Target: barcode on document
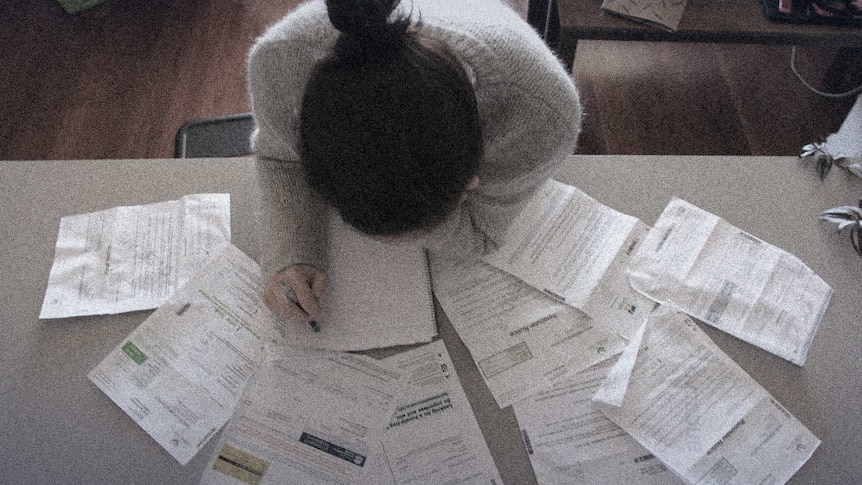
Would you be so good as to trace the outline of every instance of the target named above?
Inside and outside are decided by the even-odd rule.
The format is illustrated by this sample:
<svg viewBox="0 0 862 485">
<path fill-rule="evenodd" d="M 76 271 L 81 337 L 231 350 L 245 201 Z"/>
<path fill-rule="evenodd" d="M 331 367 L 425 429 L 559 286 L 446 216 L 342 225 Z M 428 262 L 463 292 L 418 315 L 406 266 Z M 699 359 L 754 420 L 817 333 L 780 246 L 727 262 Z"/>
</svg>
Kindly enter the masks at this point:
<svg viewBox="0 0 862 485">
<path fill-rule="evenodd" d="M 534 453 L 534 452 L 531 442 L 527 433 L 525 429 L 522 429 L 521 432 L 524 444 L 527 451 L 529 455 L 535 454 Z"/>
</svg>

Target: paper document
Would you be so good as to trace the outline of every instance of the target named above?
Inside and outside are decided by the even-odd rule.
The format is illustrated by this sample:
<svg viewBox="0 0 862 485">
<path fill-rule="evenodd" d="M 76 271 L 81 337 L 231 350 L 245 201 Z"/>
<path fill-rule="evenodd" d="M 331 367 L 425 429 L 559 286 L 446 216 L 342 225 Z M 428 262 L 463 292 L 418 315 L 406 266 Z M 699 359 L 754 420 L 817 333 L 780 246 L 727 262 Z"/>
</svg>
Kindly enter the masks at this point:
<svg viewBox="0 0 862 485">
<path fill-rule="evenodd" d="M 832 289 L 798 258 L 731 225 L 722 219 L 678 198 L 674 198 L 665 209 L 630 263 L 628 270 L 632 287 L 662 304 L 676 307 L 694 317 L 801 366 L 805 361 L 809 349 L 832 294 Z"/>
<path fill-rule="evenodd" d="M 543 485 L 627 485 L 635 483 L 643 485 L 675 485 L 684 483 L 648 451 L 622 429 L 603 415 L 591 400 L 616 359 L 612 358 L 555 382 L 552 387 L 541 391 L 513 405 L 527 451 L 538 482 Z"/>
<path fill-rule="evenodd" d="M 264 365 L 253 378 L 240 407 L 226 428 L 200 482 L 207 484 L 256 484 L 351 485 L 367 483 L 371 461 L 384 459 L 376 450 L 400 392 L 400 374 L 372 358 L 360 355 L 309 350 L 288 351 L 281 357 Z"/>
<path fill-rule="evenodd" d="M 432 274 L 435 294 L 458 334 L 468 348 L 480 372 L 499 406 L 504 407 L 525 398 L 538 388 L 566 373 L 583 369 L 622 351 L 626 341 L 611 330 L 609 326 L 602 327 L 583 313 L 550 297 L 511 275 L 478 260 L 455 260 L 436 257 L 432 260 Z"/>
<path fill-rule="evenodd" d="M 283 343 L 278 321 L 273 318 L 261 300 L 261 277 L 258 265 L 232 245 L 209 263 L 125 339 L 88 374 L 89 379 L 131 417 L 170 454 L 185 465 L 229 419 L 238 403 L 246 385 L 268 350 Z"/>
<path fill-rule="evenodd" d="M 661 29 L 675 31 L 677 30 L 687 4 L 687 0 L 603 0 L 601 7 L 603 11 L 611 13 Z"/>
<path fill-rule="evenodd" d="M 647 227 L 639 221 L 635 226 L 627 241 L 626 250 L 618 253 L 614 260 L 600 280 L 598 285 L 593 291 L 583 311 L 592 318 L 596 326 L 616 333 L 629 341 L 642 325 L 643 321 L 657 305 L 654 301 L 635 290 L 631 287 L 626 269 L 639 244 L 646 236 Z"/>
<path fill-rule="evenodd" d="M 440 484 L 470 484 L 503 485 L 501 479 L 443 341 L 437 341 L 385 359 L 389 366 L 407 374 L 404 392 L 383 436 L 382 446 L 385 460 L 380 462 L 376 480 L 367 483 L 403 485 Z"/>
<path fill-rule="evenodd" d="M 61 318 L 86 315 L 111 314 L 157 308 L 178 288 L 183 285 L 200 266 L 230 243 L 230 194 L 193 194 L 178 200 L 145 205 L 113 208 L 107 210 L 61 218 L 53 265 L 39 318 Z"/>
<path fill-rule="evenodd" d="M 351 228 L 332 212 L 329 221 L 329 242 L 328 285 L 319 321 L 322 331 L 318 333 L 308 331 L 308 325 L 293 325 L 288 328 L 288 339 L 291 345 L 341 351 L 349 351 L 430 342 L 437 332 L 428 261 L 424 249 L 411 245 L 389 245 L 372 239 Z"/>
<path fill-rule="evenodd" d="M 576 188 L 550 179 L 528 204 L 512 225 L 507 234 L 507 243 L 496 251 L 483 257 L 486 262 L 517 277 L 558 300 L 581 310 L 593 317 L 596 311 L 616 305 L 630 308 L 633 314 L 652 308 L 650 304 L 643 305 L 622 277 L 614 276 L 622 274 L 630 256 L 636 249 L 648 230 L 647 226 L 635 218 L 611 209 Z M 632 315 L 632 322 L 640 322 L 641 315 Z"/>
<path fill-rule="evenodd" d="M 712 484 L 786 483 L 812 455 L 821 442 L 711 341 L 694 322 L 685 315 L 661 307 L 645 324 L 641 339 L 632 340 L 630 345 L 636 349 L 636 358 L 627 381 L 607 379 L 596 395 L 595 400 L 600 410 L 689 483 Z M 626 386 L 622 401 L 603 397 L 618 395 L 609 386 Z M 623 364 L 624 352 L 618 364 Z"/>
<path fill-rule="evenodd" d="M 423 318 L 433 320 L 433 311 L 426 302 L 401 301 L 379 308 L 380 300 L 340 298 L 343 293 L 333 292 L 327 296 L 334 314 L 345 320 L 322 320 L 323 331 L 314 334 L 307 325 L 280 320 L 264 305 L 262 298 L 263 277 L 259 265 L 232 244 L 216 256 L 144 322 L 89 374 L 90 379 L 180 462 L 185 464 L 230 417 L 247 382 L 269 349 L 292 345 L 327 345 L 351 347 L 338 332 L 351 334 L 366 333 L 354 348 L 378 347 L 392 345 L 394 332 L 400 343 L 413 343 L 418 338 L 408 331 L 416 328 L 411 319 L 402 323 L 402 308 L 417 308 Z M 343 291 L 362 283 L 366 277 L 380 277 L 380 270 L 367 270 L 369 260 L 341 246 L 340 253 L 361 263 L 353 267 L 355 274 L 352 279 L 344 279 Z M 421 271 L 417 279 L 427 285 L 428 270 L 423 253 Z M 369 308 L 376 310 L 383 316 L 374 321 L 361 316 L 373 313 Z M 332 338 L 301 339 L 305 334 L 316 336 L 329 334 Z M 403 296 L 410 294 L 411 288 L 401 292 L 396 289 L 392 293 Z M 390 267 L 390 274 L 396 274 L 405 268 Z"/>
</svg>

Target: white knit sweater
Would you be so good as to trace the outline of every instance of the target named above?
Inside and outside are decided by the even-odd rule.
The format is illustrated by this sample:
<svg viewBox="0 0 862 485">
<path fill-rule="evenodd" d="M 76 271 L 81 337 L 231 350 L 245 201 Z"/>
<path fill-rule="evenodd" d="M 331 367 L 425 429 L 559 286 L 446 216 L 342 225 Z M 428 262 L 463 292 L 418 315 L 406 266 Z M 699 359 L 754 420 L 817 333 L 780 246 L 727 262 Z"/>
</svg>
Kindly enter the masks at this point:
<svg viewBox="0 0 862 485">
<path fill-rule="evenodd" d="M 453 213 L 428 236 L 416 242 L 433 251 L 460 256 L 475 256 L 499 248 L 509 225 L 533 193 L 553 174 L 563 159 L 574 151 L 582 117 L 578 95 L 570 76 L 532 28 L 500 0 L 403 0 L 400 8 L 412 9 L 413 19 L 420 19 L 424 30 L 447 43 L 471 73 L 483 127 L 484 154 L 478 173 L 480 182 Z M 267 277 L 291 264 L 304 263 L 326 270 L 325 220 L 327 205 L 308 188 L 298 154 L 298 122 L 303 92 L 314 64 L 328 54 L 338 34 L 329 22 L 323 0 L 313 0 L 299 7 L 259 38 L 249 54 L 248 76 L 256 127 L 252 139 L 261 190 L 262 222 L 260 245 L 261 264 Z"/>
</svg>

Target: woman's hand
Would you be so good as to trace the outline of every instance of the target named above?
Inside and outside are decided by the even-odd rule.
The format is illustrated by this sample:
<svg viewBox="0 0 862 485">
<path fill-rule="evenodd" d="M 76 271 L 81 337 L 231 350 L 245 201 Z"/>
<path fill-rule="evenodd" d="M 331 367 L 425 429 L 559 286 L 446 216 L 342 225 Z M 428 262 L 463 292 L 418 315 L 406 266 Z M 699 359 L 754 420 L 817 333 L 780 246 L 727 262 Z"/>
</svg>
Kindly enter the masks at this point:
<svg viewBox="0 0 862 485">
<path fill-rule="evenodd" d="M 264 290 L 264 302 L 275 314 L 281 318 L 304 322 L 308 322 L 315 319 L 320 314 L 322 301 L 325 295 L 327 280 L 326 274 L 312 266 L 304 264 L 295 264 L 288 267 L 272 276 L 268 281 Z M 290 294 L 291 290 L 295 296 L 295 301 Z"/>
</svg>

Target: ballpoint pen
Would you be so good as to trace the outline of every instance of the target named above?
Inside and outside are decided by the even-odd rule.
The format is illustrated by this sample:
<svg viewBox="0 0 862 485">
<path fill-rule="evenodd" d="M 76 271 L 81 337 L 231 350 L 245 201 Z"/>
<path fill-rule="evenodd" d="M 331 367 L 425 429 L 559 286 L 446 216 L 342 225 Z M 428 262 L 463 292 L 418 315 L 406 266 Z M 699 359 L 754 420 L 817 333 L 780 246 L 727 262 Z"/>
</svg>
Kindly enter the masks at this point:
<svg viewBox="0 0 862 485">
<path fill-rule="evenodd" d="M 305 311 L 299 303 L 296 295 L 294 291 L 285 283 L 281 281 L 281 286 L 286 295 L 298 306 L 304 311 Z M 321 328 L 318 323 L 314 320 L 309 320 L 309 324 L 314 332 L 320 332 Z"/>
</svg>

